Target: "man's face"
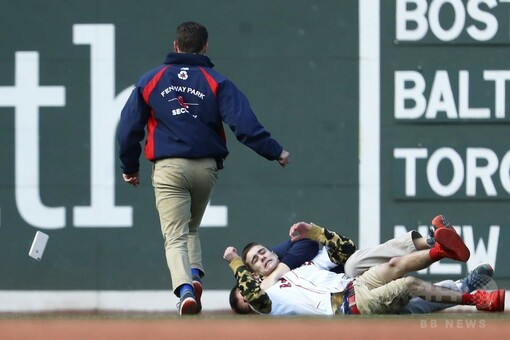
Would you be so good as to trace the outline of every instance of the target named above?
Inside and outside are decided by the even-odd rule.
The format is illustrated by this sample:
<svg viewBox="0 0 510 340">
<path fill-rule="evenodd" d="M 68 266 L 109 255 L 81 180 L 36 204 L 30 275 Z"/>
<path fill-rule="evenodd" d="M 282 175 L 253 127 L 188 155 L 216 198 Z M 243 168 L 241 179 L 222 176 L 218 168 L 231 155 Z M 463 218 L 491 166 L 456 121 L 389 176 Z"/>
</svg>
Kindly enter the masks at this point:
<svg viewBox="0 0 510 340">
<path fill-rule="evenodd" d="M 247 252 L 246 257 L 246 262 L 252 269 L 256 273 L 263 276 L 266 276 L 273 272 L 279 263 L 279 259 L 275 254 L 265 247 L 261 245 L 255 245 Z"/>
</svg>

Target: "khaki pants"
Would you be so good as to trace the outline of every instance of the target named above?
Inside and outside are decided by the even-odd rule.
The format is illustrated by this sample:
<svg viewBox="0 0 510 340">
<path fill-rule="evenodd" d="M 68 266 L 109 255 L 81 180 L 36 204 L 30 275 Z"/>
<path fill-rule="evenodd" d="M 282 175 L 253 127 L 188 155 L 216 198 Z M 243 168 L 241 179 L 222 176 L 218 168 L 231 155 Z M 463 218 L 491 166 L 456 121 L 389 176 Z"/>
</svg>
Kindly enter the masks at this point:
<svg viewBox="0 0 510 340">
<path fill-rule="evenodd" d="M 411 300 L 411 292 L 405 282 L 405 278 L 401 278 L 386 283 L 380 279 L 374 267 L 364 273 L 354 281 L 354 288 L 356 304 L 359 310 L 361 315 L 370 314 L 395 314 Z"/>
<path fill-rule="evenodd" d="M 204 272 L 202 261 L 201 246 L 198 231 L 202 218 L 218 176 L 216 161 L 211 158 L 195 159 L 170 158 L 154 161 L 152 175 L 152 182 L 155 192 L 156 206 L 159 213 L 161 229 L 163 235 L 166 259 L 170 274 L 174 293 L 179 296 L 177 289 L 184 283 L 192 284 L 191 268 L 196 268 Z"/>
<path fill-rule="evenodd" d="M 406 255 L 416 251 L 417 250 L 412 239 L 422 236 L 416 231 L 412 230 L 403 235 L 393 239 L 391 239 L 375 247 L 363 249 L 357 251 L 349 257 L 344 266 L 344 271 L 346 275 L 353 278 L 359 276 L 369 269 L 379 264 L 387 262 L 392 258 Z"/>
<path fill-rule="evenodd" d="M 345 265 L 345 272 L 352 277 L 357 277 L 354 283 L 354 287 L 356 299 L 356 304 L 361 314 L 394 314 L 401 310 L 409 301 L 411 297 L 410 291 L 406 284 L 403 277 L 387 283 L 380 279 L 375 268 L 379 264 L 387 262 L 392 258 L 406 255 L 416 251 L 413 239 L 422 235 L 413 230 L 407 233 L 375 247 L 357 251 L 348 259 Z"/>
</svg>

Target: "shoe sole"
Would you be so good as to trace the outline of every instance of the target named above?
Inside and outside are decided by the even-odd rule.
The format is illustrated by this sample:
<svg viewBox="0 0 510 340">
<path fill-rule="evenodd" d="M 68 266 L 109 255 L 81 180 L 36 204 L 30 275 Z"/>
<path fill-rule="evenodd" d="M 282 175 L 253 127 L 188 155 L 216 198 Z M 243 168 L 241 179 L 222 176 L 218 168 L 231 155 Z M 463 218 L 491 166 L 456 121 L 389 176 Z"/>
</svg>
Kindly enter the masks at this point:
<svg viewBox="0 0 510 340">
<path fill-rule="evenodd" d="M 201 283 L 197 281 L 193 281 L 193 287 L 196 301 L 197 305 L 197 313 L 199 313 L 201 311 L 202 307 L 201 303 L 201 299 L 203 288 Z"/>
<path fill-rule="evenodd" d="M 461 280 L 455 281 L 460 283 L 460 288 L 461 292 L 468 293 L 478 290 L 482 290 L 491 291 L 497 289 L 497 285 L 493 278 L 493 272 L 491 271 L 484 270 L 481 272 L 477 271 L 476 269 L 471 272 Z"/>
<path fill-rule="evenodd" d="M 443 215 L 438 215 L 433 219 L 431 223 L 436 229 L 445 228 L 451 228 L 451 226 L 446 220 Z M 449 224 L 445 224 L 442 222 L 445 222 Z"/>
<path fill-rule="evenodd" d="M 458 261 L 465 262 L 470 258 L 470 252 L 469 250 L 455 230 L 446 228 L 439 228 L 434 233 L 434 238 L 440 245 L 447 255 L 447 257 Z"/>
<path fill-rule="evenodd" d="M 187 298 L 181 302 L 180 309 L 180 315 L 192 315 L 197 314 L 197 307 L 198 309 L 197 301 L 191 297 Z"/>
<path fill-rule="evenodd" d="M 505 291 L 504 289 L 500 289 L 499 291 L 498 289 L 498 308 L 496 309 L 491 310 L 493 311 L 504 311 L 505 309 Z"/>
<path fill-rule="evenodd" d="M 482 311 L 491 312 L 501 312 L 505 310 L 505 289 L 501 289 L 494 292 L 490 293 L 492 298 L 492 294 L 496 295 L 496 299 L 491 299 L 489 304 L 487 305 L 483 305 L 480 307 L 477 306 L 477 309 Z M 496 293 L 498 294 L 493 294 Z"/>
</svg>

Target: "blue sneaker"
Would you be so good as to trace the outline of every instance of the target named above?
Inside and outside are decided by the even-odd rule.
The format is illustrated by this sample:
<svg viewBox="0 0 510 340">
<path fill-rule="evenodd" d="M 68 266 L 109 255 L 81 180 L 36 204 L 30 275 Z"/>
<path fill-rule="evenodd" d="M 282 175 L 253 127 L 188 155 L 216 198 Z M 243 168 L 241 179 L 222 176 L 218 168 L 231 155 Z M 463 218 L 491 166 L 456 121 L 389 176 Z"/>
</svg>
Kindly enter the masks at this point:
<svg viewBox="0 0 510 340">
<path fill-rule="evenodd" d="M 464 278 L 456 281 L 456 283 L 462 293 L 469 293 L 480 289 L 487 290 L 491 290 L 497 288 L 494 279 L 493 281 L 494 270 L 491 265 L 486 263 L 480 264 L 474 269 Z"/>
</svg>

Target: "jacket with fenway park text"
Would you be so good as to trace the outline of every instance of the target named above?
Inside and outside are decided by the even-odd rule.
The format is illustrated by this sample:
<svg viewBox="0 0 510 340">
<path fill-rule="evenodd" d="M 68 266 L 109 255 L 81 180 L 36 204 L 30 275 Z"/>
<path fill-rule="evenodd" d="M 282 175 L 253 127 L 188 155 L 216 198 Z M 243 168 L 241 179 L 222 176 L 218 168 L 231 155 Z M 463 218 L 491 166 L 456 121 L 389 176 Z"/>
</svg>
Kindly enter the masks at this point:
<svg viewBox="0 0 510 340">
<path fill-rule="evenodd" d="M 283 148 L 258 121 L 246 97 L 231 81 L 212 69 L 214 65 L 207 56 L 198 54 L 169 53 L 164 63 L 144 74 L 135 85 L 131 94 L 122 110 L 117 137 L 120 148 L 119 155 L 123 172 L 127 174 L 139 172 L 139 159 L 142 149 L 140 143 L 146 136 L 145 149 L 145 157 L 151 161 L 167 158 L 214 158 L 222 161 L 228 154 L 223 126 L 223 122 L 227 124 L 240 142 L 249 147 L 268 160 L 275 160 L 279 158 Z"/>
</svg>

